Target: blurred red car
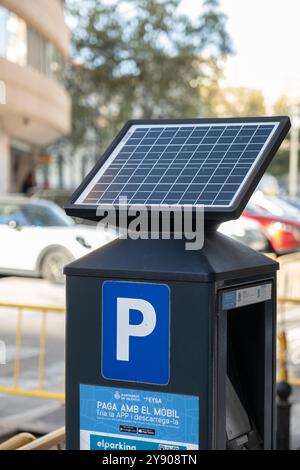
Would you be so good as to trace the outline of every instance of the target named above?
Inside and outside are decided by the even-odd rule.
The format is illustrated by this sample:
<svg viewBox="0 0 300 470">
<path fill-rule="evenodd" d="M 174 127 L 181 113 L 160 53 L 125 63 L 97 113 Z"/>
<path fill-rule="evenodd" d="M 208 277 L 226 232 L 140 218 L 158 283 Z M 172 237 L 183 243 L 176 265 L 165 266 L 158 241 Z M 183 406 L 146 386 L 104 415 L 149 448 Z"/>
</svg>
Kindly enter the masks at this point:
<svg viewBox="0 0 300 470">
<path fill-rule="evenodd" d="M 279 217 L 271 214 L 255 205 L 249 204 L 243 214 L 243 216 L 256 220 L 260 225 L 267 236 L 272 250 L 277 254 L 285 254 L 297 251 L 300 251 L 300 220 L 298 221 L 293 218 L 286 217 Z"/>
</svg>

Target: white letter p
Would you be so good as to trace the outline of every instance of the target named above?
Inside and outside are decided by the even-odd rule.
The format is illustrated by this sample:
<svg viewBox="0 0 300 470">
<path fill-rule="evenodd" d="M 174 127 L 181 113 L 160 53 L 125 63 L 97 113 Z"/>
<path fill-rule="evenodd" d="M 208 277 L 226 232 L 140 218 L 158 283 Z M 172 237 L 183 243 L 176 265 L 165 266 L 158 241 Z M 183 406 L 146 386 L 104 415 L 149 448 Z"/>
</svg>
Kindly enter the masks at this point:
<svg viewBox="0 0 300 470">
<path fill-rule="evenodd" d="M 129 361 L 129 343 L 130 337 L 146 337 L 152 333 L 156 325 L 156 314 L 152 305 L 147 301 L 142 299 L 124 298 L 117 298 L 117 360 L 124 361 Z M 130 310 L 136 310 L 142 313 L 143 319 L 140 324 L 130 324 Z"/>
</svg>

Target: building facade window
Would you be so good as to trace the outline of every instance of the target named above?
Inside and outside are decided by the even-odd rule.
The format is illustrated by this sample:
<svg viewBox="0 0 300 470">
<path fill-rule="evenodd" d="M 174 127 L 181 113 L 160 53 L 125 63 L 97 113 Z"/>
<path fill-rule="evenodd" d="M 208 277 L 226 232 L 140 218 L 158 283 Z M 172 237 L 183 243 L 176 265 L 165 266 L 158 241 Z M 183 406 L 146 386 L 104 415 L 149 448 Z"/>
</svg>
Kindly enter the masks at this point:
<svg viewBox="0 0 300 470">
<path fill-rule="evenodd" d="M 7 22 L 8 12 L 5 8 L 1 7 L 0 8 L 0 56 L 2 57 L 6 57 L 7 45 Z"/>
<path fill-rule="evenodd" d="M 25 21 L 20 18 L 12 13 L 7 14 L 7 24 L 6 22 L 7 33 L 6 56 L 8 60 L 17 64 L 21 66 L 26 66 L 27 50 L 27 30 Z"/>
<path fill-rule="evenodd" d="M 49 78 L 61 81 L 63 78 L 63 60 L 62 56 L 55 46 L 38 32 L 19 17 L 5 8 L 0 6 L 0 56 L 8 60 L 21 66 L 30 66 L 43 74 Z"/>
</svg>

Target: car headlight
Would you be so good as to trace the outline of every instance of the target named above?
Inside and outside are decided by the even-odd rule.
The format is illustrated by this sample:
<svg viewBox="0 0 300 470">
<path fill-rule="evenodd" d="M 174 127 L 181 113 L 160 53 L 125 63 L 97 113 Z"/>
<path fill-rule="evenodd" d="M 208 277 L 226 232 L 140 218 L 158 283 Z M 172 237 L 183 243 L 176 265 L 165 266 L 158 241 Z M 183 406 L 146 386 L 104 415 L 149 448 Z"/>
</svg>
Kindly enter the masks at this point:
<svg viewBox="0 0 300 470">
<path fill-rule="evenodd" d="M 80 236 L 76 236 L 76 241 L 81 244 L 84 248 L 91 249 L 92 247 L 85 239 L 84 237 Z"/>
</svg>

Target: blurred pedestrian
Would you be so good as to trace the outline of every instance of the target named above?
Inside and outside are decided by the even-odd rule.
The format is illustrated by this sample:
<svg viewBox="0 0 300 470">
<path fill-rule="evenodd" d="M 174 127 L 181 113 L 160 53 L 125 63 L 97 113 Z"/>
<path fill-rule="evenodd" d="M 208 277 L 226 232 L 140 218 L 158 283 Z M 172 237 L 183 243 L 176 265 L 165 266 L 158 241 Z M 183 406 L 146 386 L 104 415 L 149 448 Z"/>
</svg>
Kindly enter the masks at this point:
<svg viewBox="0 0 300 470">
<path fill-rule="evenodd" d="M 21 188 L 22 193 L 29 196 L 32 195 L 36 187 L 36 181 L 35 176 L 33 171 L 30 171 L 25 178 L 23 183 L 22 186 L 22 190 Z"/>
</svg>

